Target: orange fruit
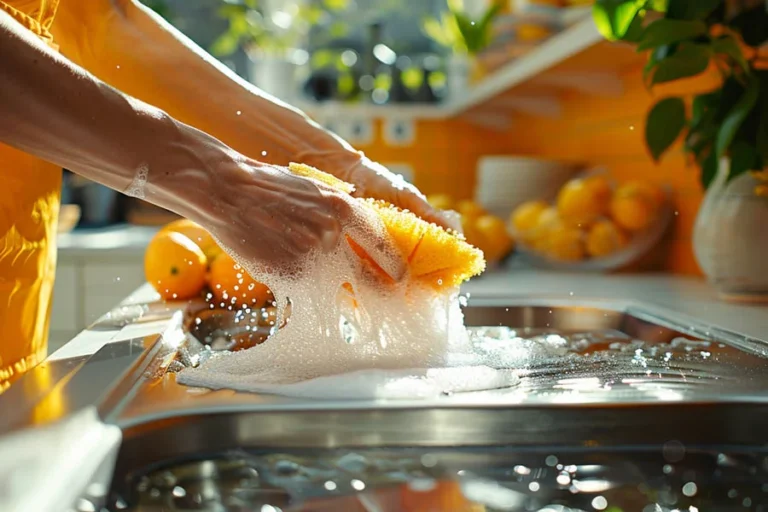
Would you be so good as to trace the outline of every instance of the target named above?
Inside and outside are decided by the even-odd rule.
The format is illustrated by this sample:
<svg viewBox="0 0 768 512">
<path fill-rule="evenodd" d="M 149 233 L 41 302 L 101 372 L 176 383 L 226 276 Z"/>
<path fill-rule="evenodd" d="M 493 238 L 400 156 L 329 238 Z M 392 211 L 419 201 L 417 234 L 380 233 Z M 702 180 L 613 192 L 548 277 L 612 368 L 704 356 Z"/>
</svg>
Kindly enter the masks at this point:
<svg viewBox="0 0 768 512">
<path fill-rule="evenodd" d="M 427 195 L 427 202 L 434 208 L 440 210 L 448 210 L 452 209 L 453 205 L 453 201 L 451 197 L 445 194 L 436 194 L 432 195 Z"/>
<path fill-rule="evenodd" d="M 583 260 L 586 254 L 586 250 L 584 240 L 584 234 L 579 228 L 565 225 L 561 225 L 554 228 L 548 233 L 545 244 L 545 252 L 552 258 L 557 260 L 573 262 Z"/>
<path fill-rule="evenodd" d="M 200 247 L 208 259 L 212 260 L 223 251 L 218 245 L 212 235 L 200 225 L 188 219 L 179 219 L 168 224 L 161 229 L 161 232 L 171 231 L 179 233 L 186 236 Z"/>
<path fill-rule="evenodd" d="M 610 208 L 612 217 L 619 226 L 630 231 L 640 231 L 650 226 L 657 216 L 664 199 L 661 190 L 648 183 L 636 181 L 632 181 L 624 184 L 618 188 L 611 201 Z"/>
<path fill-rule="evenodd" d="M 542 211 L 538 217 L 537 221 L 533 228 L 524 234 L 525 240 L 533 249 L 538 251 L 543 250 L 550 231 L 557 227 L 562 225 L 557 209 L 553 207 L 548 207 Z"/>
<path fill-rule="evenodd" d="M 590 256 L 597 257 L 605 256 L 615 252 L 626 246 L 629 241 L 629 236 L 620 228 L 616 224 L 609 220 L 601 220 L 594 224 L 588 233 L 586 246 L 587 252 Z"/>
<path fill-rule="evenodd" d="M 476 203 L 470 200 L 460 200 L 456 205 L 456 211 L 464 217 L 473 218 L 477 218 L 487 213 L 483 208 L 483 207 Z"/>
<path fill-rule="evenodd" d="M 536 226 L 541 215 L 548 207 L 547 203 L 543 201 L 528 201 L 517 206 L 510 217 L 510 224 L 517 233 L 525 233 L 530 231 Z"/>
<path fill-rule="evenodd" d="M 493 261 L 497 261 L 507 255 L 514 245 L 514 240 L 509 234 L 505 222 L 501 219 L 492 215 L 485 215 L 478 218 L 474 223 L 474 228 L 482 239 L 481 245 L 479 247 L 484 253 L 487 260 Z"/>
<path fill-rule="evenodd" d="M 237 306 L 255 308 L 260 308 L 272 302 L 274 298 L 272 293 L 267 286 L 255 280 L 238 264 L 226 253 L 222 253 L 211 263 L 208 279 L 210 289 L 216 300 L 216 305 Z"/>
<path fill-rule="evenodd" d="M 179 233 L 161 231 L 153 237 L 146 249 L 144 262 L 145 274 L 146 279 L 160 295 L 164 299 L 178 299 L 183 300 L 191 298 L 200 293 L 205 285 L 207 261 L 205 254 L 194 242 L 187 237 Z"/>
<path fill-rule="evenodd" d="M 587 227 L 601 217 L 608 214 L 611 198 L 611 190 L 610 185 L 604 177 L 591 177 L 582 179 L 575 179 L 566 183 L 558 193 L 557 202 L 558 211 L 563 222 L 572 226 Z"/>
</svg>

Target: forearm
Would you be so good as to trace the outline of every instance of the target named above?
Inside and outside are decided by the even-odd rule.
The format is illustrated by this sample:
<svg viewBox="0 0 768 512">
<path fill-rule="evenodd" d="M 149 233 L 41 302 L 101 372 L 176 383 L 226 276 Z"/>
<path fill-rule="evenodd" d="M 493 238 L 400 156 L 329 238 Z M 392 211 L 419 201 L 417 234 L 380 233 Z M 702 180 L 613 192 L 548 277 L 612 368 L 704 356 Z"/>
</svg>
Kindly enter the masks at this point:
<svg viewBox="0 0 768 512">
<path fill-rule="evenodd" d="M 176 122 L 162 111 L 126 96 L 100 81 L 51 50 L 4 13 L 0 11 L 0 61 L 2 65 L 0 76 L 0 141 L 54 163 L 117 190 L 126 191 L 140 169 L 149 169 L 155 184 L 147 189 L 147 198 L 155 203 L 183 214 L 186 207 L 181 197 L 194 194 L 207 177 L 198 170 L 204 167 L 195 162 L 205 150 L 185 148 L 184 143 L 191 129 Z M 186 179 L 179 177 L 181 183 L 196 182 L 196 187 L 187 186 L 188 190 L 172 190 L 162 175 L 172 168 L 187 174 Z"/>
<path fill-rule="evenodd" d="M 131 0 L 112 1 L 94 0 L 90 4 L 99 3 L 103 7 L 90 16 L 68 15 L 68 9 L 79 9 L 73 0 L 63 0 L 60 9 L 60 31 L 79 30 L 86 34 L 80 38 L 61 37 L 62 52 L 77 55 L 82 65 L 107 82 L 129 94 L 165 110 L 175 118 L 209 133 L 245 155 L 283 165 L 291 161 L 301 161 L 335 172 L 340 167 L 350 167 L 361 157 L 348 144 L 323 129 L 299 111 L 265 94 L 240 78 L 197 46 L 185 36 L 146 8 Z M 74 41 L 80 48 L 67 47 L 66 41 Z"/>
</svg>

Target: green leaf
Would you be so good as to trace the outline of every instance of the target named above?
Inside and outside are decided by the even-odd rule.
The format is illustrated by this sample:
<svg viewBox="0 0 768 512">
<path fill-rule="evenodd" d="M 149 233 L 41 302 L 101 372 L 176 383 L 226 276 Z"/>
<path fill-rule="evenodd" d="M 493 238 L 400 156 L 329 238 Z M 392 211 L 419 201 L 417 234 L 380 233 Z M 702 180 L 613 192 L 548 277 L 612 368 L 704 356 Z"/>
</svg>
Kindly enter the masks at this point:
<svg viewBox="0 0 768 512">
<path fill-rule="evenodd" d="M 719 130 L 715 147 L 716 153 L 718 159 L 725 155 L 729 147 L 733 141 L 738 130 L 755 105 L 758 98 L 759 90 L 759 85 L 757 81 L 754 77 L 750 77 L 746 89 L 738 101 L 726 116 Z"/>
<path fill-rule="evenodd" d="M 707 27 L 702 21 L 690 21 L 666 19 L 660 19 L 648 25 L 644 32 L 641 40 L 638 46 L 639 51 L 645 50 L 671 44 L 690 39 L 694 39 L 707 33 Z"/>
<path fill-rule="evenodd" d="M 759 153 L 764 163 L 768 164 L 768 72 L 762 71 L 759 76 L 761 92 L 759 108 L 760 120 L 757 132 L 756 145 Z"/>
<path fill-rule="evenodd" d="M 692 77 L 702 73 L 706 70 L 709 64 L 710 54 L 710 50 L 707 45 L 695 44 L 686 44 L 671 55 L 659 61 L 650 83 L 654 84 L 665 83 L 683 78 Z"/>
<path fill-rule="evenodd" d="M 669 0 L 667 8 L 667 17 L 671 19 L 684 20 L 703 20 L 717 8 L 724 0 Z"/>
<path fill-rule="evenodd" d="M 703 188 L 706 190 L 714 180 L 717 174 L 718 168 L 718 160 L 714 151 L 711 151 L 705 160 L 701 163 L 701 175 L 700 177 Z"/>
<path fill-rule="evenodd" d="M 745 172 L 756 169 L 755 165 L 758 157 L 758 153 L 754 146 L 743 140 L 738 140 L 734 142 L 730 151 L 730 166 L 728 178 L 729 181 Z"/>
<path fill-rule="evenodd" d="M 593 7 L 593 18 L 600 33 L 608 40 L 620 40 L 624 38 L 630 28 L 631 24 L 638 15 L 646 2 L 639 0 L 597 0 Z"/>
<path fill-rule="evenodd" d="M 644 33 L 643 20 L 641 16 L 636 16 L 632 22 L 629 28 L 622 39 L 623 41 L 633 43 L 639 43 L 641 40 Z"/>
<path fill-rule="evenodd" d="M 643 82 L 646 84 L 650 84 L 650 79 L 658 64 L 670 54 L 673 47 L 665 45 L 666 46 L 661 46 L 650 52 L 650 57 L 643 69 Z"/>
<path fill-rule="evenodd" d="M 738 43 L 733 36 L 727 35 L 714 40 L 712 43 L 712 49 L 717 54 L 725 54 L 735 61 L 746 73 L 750 71 L 749 65 Z"/>
<path fill-rule="evenodd" d="M 698 95 L 693 99 L 692 108 L 692 115 L 691 124 L 695 129 L 705 118 L 708 115 L 713 118 L 721 96 L 721 91 L 719 88 L 718 90 L 708 93 Z"/>
<path fill-rule="evenodd" d="M 210 47 L 210 51 L 212 55 L 220 57 L 231 55 L 233 53 L 238 49 L 240 40 L 239 36 L 232 32 L 226 32 L 214 41 Z"/>
<path fill-rule="evenodd" d="M 671 97 L 659 101 L 651 110 L 648 115 L 645 134 L 648 147 L 655 161 L 658 161 L 664 152 L 672 145 L 679 136 L 685 125 L 686 121 L 685 104 L 681 98 Z"/>
</svg>

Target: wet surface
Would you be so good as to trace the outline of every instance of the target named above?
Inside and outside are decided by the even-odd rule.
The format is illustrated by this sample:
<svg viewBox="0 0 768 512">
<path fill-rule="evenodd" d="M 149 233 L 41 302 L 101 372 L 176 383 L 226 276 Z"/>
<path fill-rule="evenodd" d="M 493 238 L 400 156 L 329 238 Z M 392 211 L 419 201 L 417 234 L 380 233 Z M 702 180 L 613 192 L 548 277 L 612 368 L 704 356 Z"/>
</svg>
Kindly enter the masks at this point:
<svg viewBox="0 0 768 512">
<path fill-rule="evenodd" d="M 128 510 L 136 512 L 181 511 L 376 511 L 385 512 L 538 511 L 545 512 L 588 511 L 727 511 L 768 510 L 768 460 L 764 451 L 733 452 L 727 448 L 702 450 L 671 441 L 662 447 L 605 451 L 579 449 L 566 451 L 542 450 L 522 451 L 506 448 L 482 450 L 422 450 L 290 452 L 286 453 L 234 452 L 214 458 L 169 465 L 134 477 L 131 495 L 112 496 L 109 511 Z"/>
<path fill-rule="evenodd" d="M 755 427 L 760 421 L 748 411 L 731 416 L 741 403 L 760 404 L 768 401 L 768 361 L 763 341 L 711 335 L 698 328 L 672 328 L 621 312 L 530 308 L 519 318 L 506 318 L 511 308 L 496 308 L 480 315 L 469 314 L 473 347 L 492 367 L 514 369 L 519 383 L 508 388 L 458 394 L 422 402 L 420 411 L 446 411 L 423 419 L 444 421 L 433 432 L 420 423 L 402 423 L 389 402 L 328 403 L 274 396 L 195 389 L 177 385 L 172 372 L 163 373 L 147 384 L 153 391 L 139 390 L 127 409 L 136 424 L 160 410 L 181 410 L 191 402 L 197 411 L 219 407 L 221 417 L 204 429 L 202 423 L 184 430 L 184 419 L 165 437 L 137 437 L 127 450 L 146 445 L 149 453 L 128 461 L 116 475 L 107 510 L 142 512 L 179 511 L 341 511 L 380 512 L 605 511 L 671 512 L 768 510 L 768 430 Z M 187 347 L 186 362 L 203 360 L 218 351 L 241 349 L 250 329 L 236 331 L 240 341 L 232 345 L 227 319 L 210 313 L 187 330 L 194 338 Z M 504 421 L 524 421 L 529 405 L 567 412 L 550 425 L 524 424 L 530 433 L 513 436 L 488 419 L 503 413 Z M 312 412 L 332 407 L 341 424 L 345 410 L 374 410 L 358 424 L 343 426 L 327 421 L 313 427 Z M 391 443 L 385 448 L 358 446 L 332 450 L 319 446 L 331 439 L 407 439 L 411 430 L 415 442 Z M 423 435 L 441 436 L 456 425 L 457 417 L 472 428 L 457 433 L 476 436 L 464 444 L 425 446 Z M 247 431 L 249 443 L 231 445 L 252 447 L 220 451 L 215 443 L 204 442 L 221 427 L 233 435 Z M 709 419 L 699 419 L 656 406 L 681 407 L 707 403 Z M 162 455 L 151 450 L 182 434 L 185 438 Z M 264 315 L 258 313 L 255 343 L 264 343 Z M 227 404 L 240 412 L 261 410 L 262 416 L 237 416 L 226 408 Z M 296 441 L 319 445 L 313 449 L 285 448 Z M 582 421 L 584 429 L 576 436 L 573 424 Z M 185 449 L 187 438 L 197 443 L 195 449 Z M 657 434 L 646 436 L 648 429 L 660 429 Z"/>
</svg>

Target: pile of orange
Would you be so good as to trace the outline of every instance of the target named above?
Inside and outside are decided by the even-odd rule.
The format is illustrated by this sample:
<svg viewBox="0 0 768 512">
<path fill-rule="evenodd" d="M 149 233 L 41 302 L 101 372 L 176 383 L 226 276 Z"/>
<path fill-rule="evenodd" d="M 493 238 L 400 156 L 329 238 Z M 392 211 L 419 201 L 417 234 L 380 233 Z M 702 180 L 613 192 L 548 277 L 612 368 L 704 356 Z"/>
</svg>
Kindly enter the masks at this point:
<svg viewBox="0 0 768 512">
<path fill-rule="evenodd" d="M 603 175 L 574 179 L 566 183 L 560 190 L 554 205 L 541 201 L 529 201 L 518 206 L 510 217 L 510 227 L 519 239 L 532 250 L 556 260 L 573 262 L 610 255 L 626 247 L 636 235 L 651 227 L 657 220 L 664 204 L 665 196 L 661 188 L 654 184 L 638 180 L 627 182 L 614 187 Z"/>
<path fill-rule="evenodd" d="M 508 255 L 514 249 L 515 243 L 503 219 L 489 213 L 480 205 L 470 200 L 462 200 L 456 201 L 448 195 L 436 194 L 427 197 L 428 202 L 435 208 L 441 210 L 452 210 L 458 212 L 461 216 L 461 220 L 464 236 L 468 243 L 482 250 L 488 264 L 493 265 Z"/>
<path fill-rule="evenodd" d="M 227 254 L 218 245 L 212 236 L 201 226 L 187 219 L 181 219 L 168 224 L 155 235 L 148 245 L 145 254 L 145 275 L 147 280 L 164 300 L 185 300 L 211 293 L 217 305 L 222 306 L 261 308 L 273 301 L 273 295 L 265 285 L 254 280 Z"/>
</svg>

